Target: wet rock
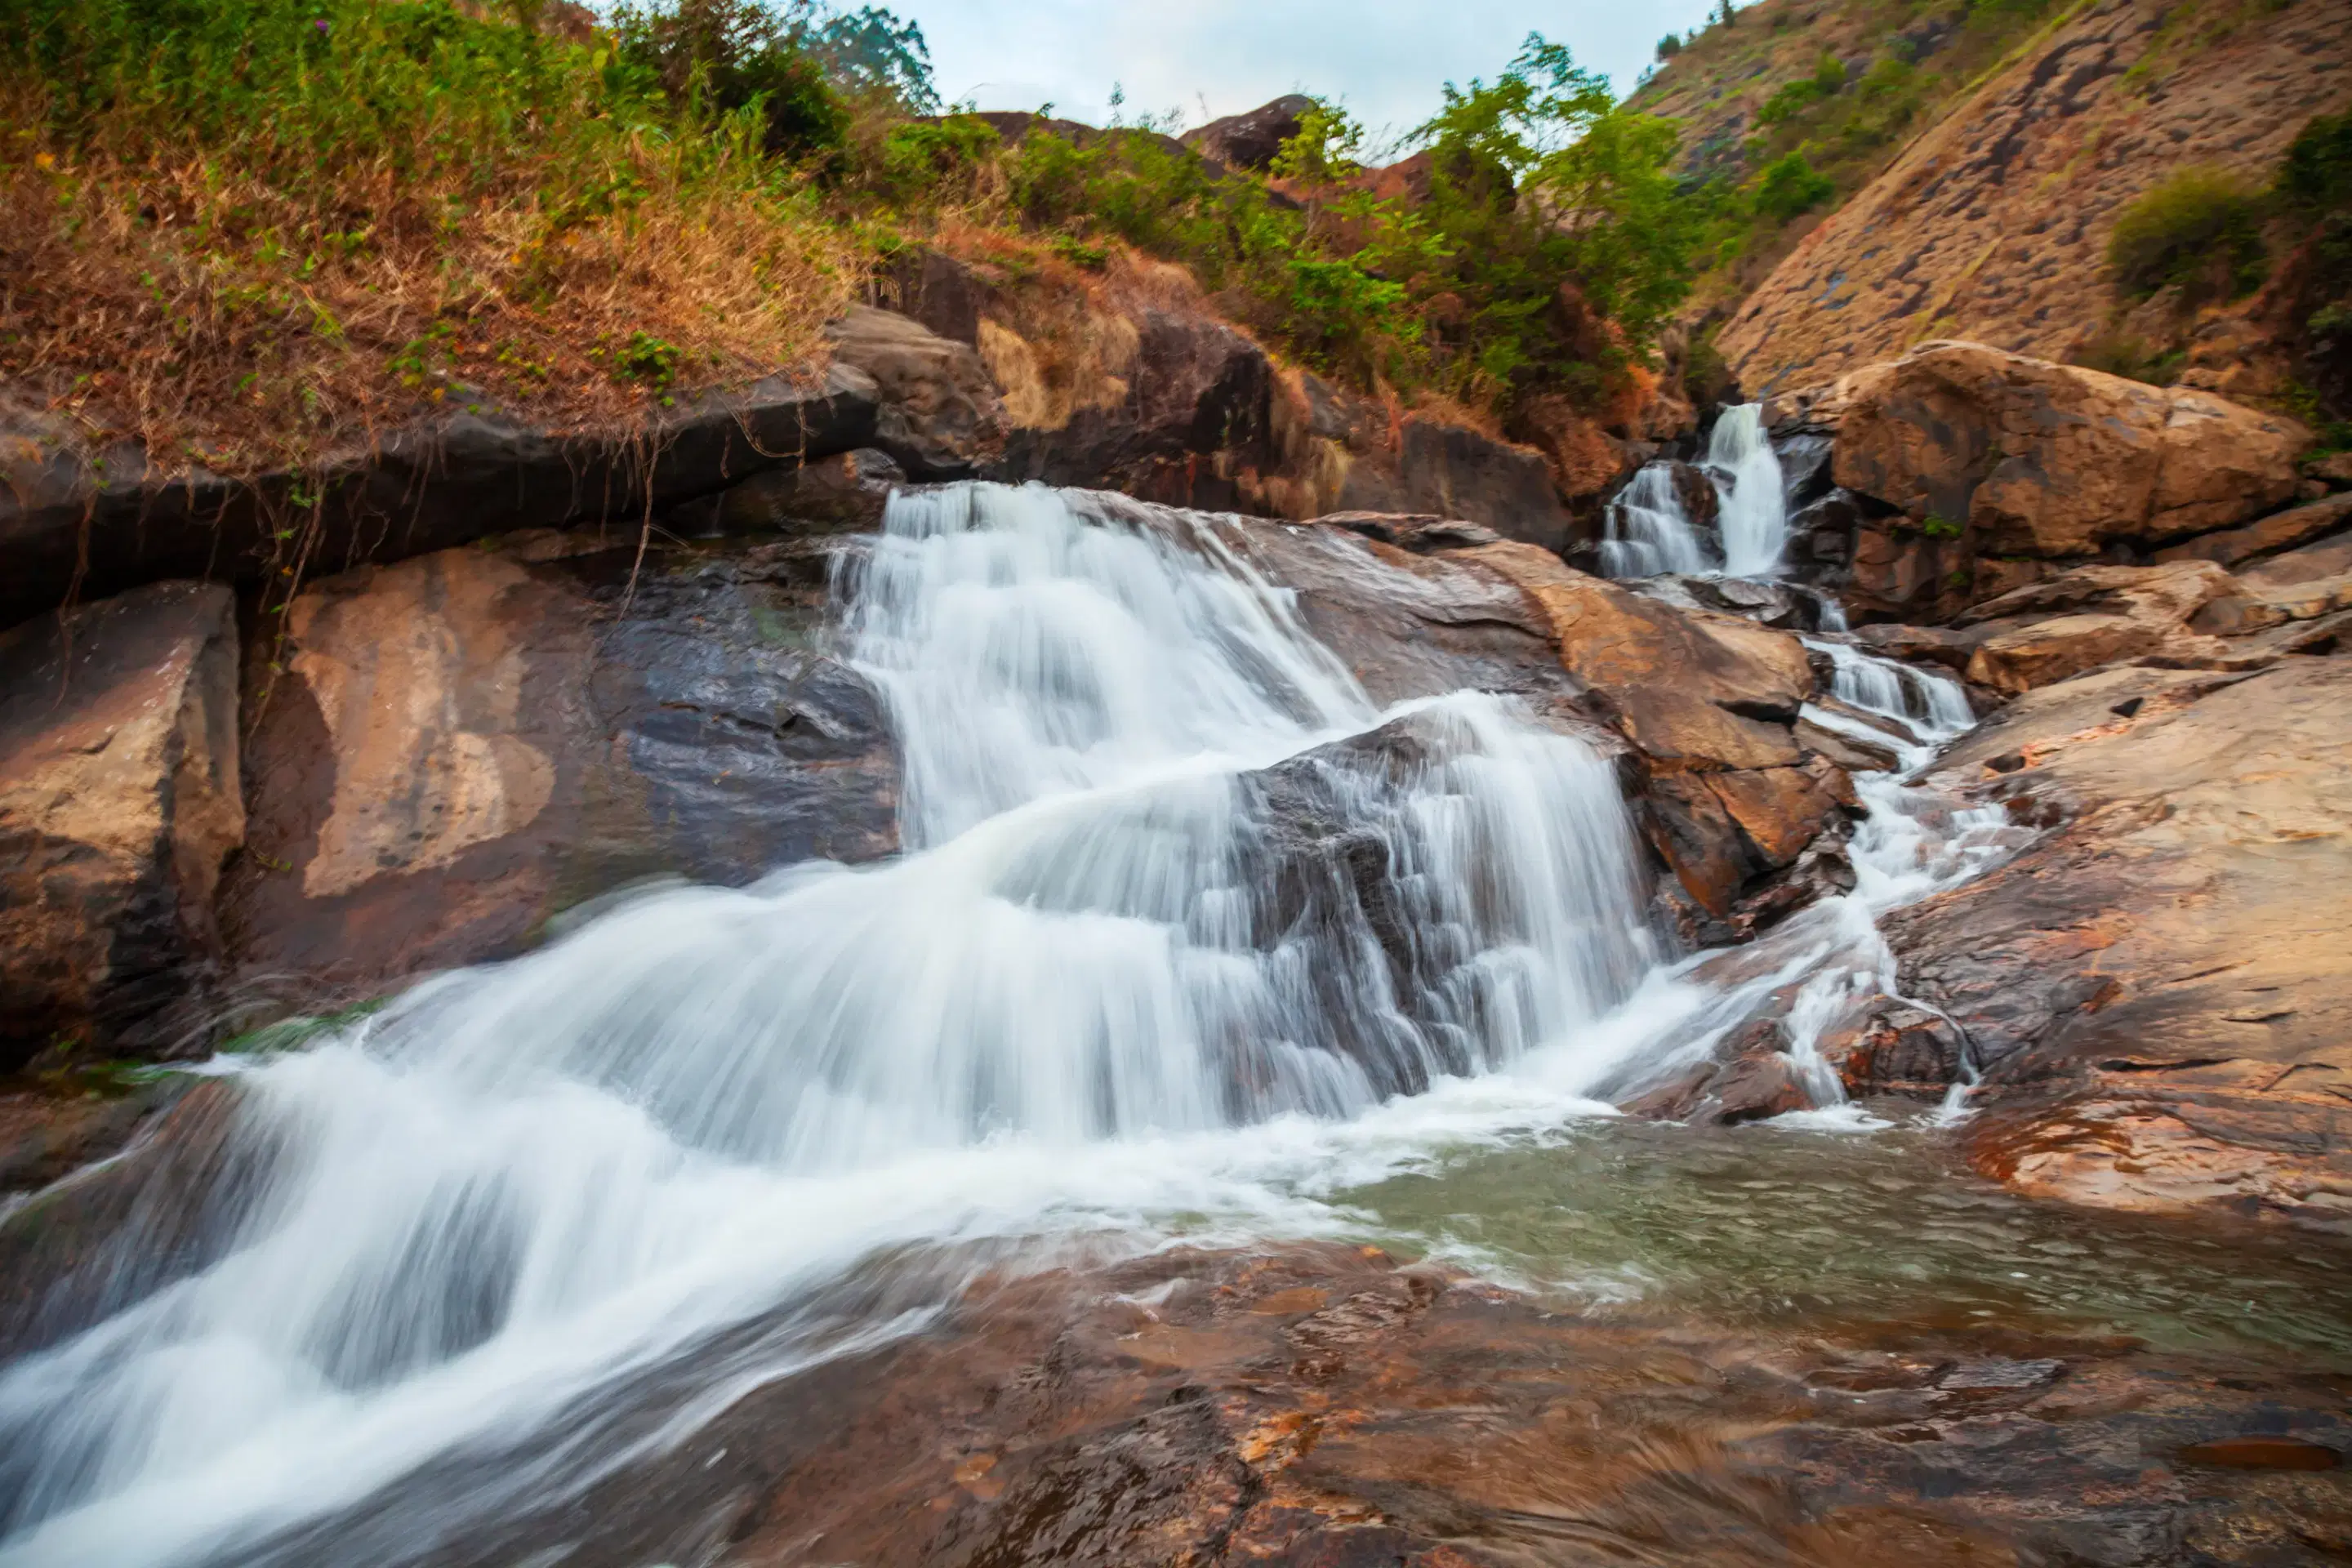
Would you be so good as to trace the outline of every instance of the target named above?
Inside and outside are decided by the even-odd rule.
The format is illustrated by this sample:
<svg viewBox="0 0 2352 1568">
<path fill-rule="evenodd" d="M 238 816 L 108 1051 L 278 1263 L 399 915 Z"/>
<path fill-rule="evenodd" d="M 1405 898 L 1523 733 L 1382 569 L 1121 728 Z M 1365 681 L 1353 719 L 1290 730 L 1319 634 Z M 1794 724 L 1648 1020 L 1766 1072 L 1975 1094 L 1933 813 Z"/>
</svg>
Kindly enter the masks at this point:
<svg viewBox="0 0 2352 1568">
<path fill-rule="evenodd" d="M 0 578 L 0 626 L 57 608 L 71 594 L 86 599 L 169 578 L 214 579 L 248 585 L 280 580 L 297 563 L 308 578 L 409 558 L 509 531 L 610 519 L 635 521 L 761 471 L 875 444 L 879 387 L 865 372 L 841 363 L 820 374 L 768 377 L 740 389 L 685 399 L 621 439 L 544 431 L 487 407 L 391 429 L 364 450 L 331 456 L 312 469 L 234 480 L 204 471 L 167 471 L 134 445 L 86 453 L 64 421 L 0 406 L 0 544 L 11 569 Z"/>
<path fill-rule="evenodd" d="M 736 885 L 805 858 L 868 860 L 895 849 L 896 765 L 876 695 L 828 651 L 822 553 L 803 543 L 746 552 L 640 551 L 634 534 L 525 535 L 496 548 L 448 552 L 320 582 L 294 601 L 278 675 L 257 667 L 249 679 L 251 848 L 226 886 L 223 908 L 239 972 L 255 986 L 289 986 L 298 1005 L 373 995 L 408 974 L 510 953 L 533 942 L 557 911 L 636 879 L 668 872 Z"/>
<path fill-rule="evenodd" d="M 1913 518 L 1965 526 L 1977 546 L 1991 552 L 2059 559 L 2087 556 L 2119 540 L 2152 544 L 2242 523 L 2295 496 L 2295 457 L 2307 437 L 2294 425 L 2195 391 L 2164 389 L 1968 342 L 1926 343 L 1900 358 L 1844 375 L 1809 412 L 1811 421 L 1835 433 L 1834 479 L 1841 487 L 1875 498 Z"/>
<path fill-rule="evenodd" d="M 2025 694 L 1944 759 L 1948 776 L 2008 802 L 2013 816 L 2061 824 L 2043 839 L 1978 879 L 1885 917 L 1904 993 L 1940 1008 L 1964 1033 L 1987 1080 L 1967 1135 L 1978 1166 L 2028 1193 L 2137 1210 L 2220 1206 L 2343 1228 L 2352 1217 L 2352 984 L 2338 933 L 2352 927 L 2352 818 L 2334 784 L 2352 760 L 2352 659 L 2305 657 L 2247 674 L 2122 668 L 2085 675 Z"/>
<path fill-rule="evenodd" d="M 1473 1568 L 1589 1560 L 1741 1565 L 1790 1563 L 2149 1562 L 2191 1533 L 2215 1546 L 2210 1561 L 2253 1568 L 2280 1540 L 2325 1539 L 2343 1504 L 2332 1475 L 2308 1472 L 2317 1490 L 2282 1489 L 2278 1471 L 2198 1462 L 2186 1450 L 2260 1436 L 2277 1455 L 2346 1442 L 2337 1379 L 2158 1356 L 2116 1344 L 1989 1330 L 1874 1329 L 1778 1336 L 1654 1314 L 1565 1312 L 1428 1266 L 1402 1268 L 1377 1249 L 1301 1246 L 1258 1253 L 1170 1252 L 1087 1271 L 992 1279 L 951 1296 L 926 1332 L 758 1386 L 677 1445 L 646 1448 L 562 1505 L 517 1510 L 443 1540 L 438 1562 L 511 1563 L 562 1541 L 581 1568 L 688 1560 L 715 1550 L 748 1568 L 824 1558 L 880 1565 L 1168 1562 Z M 365 1510 L 257 1555 L 259 1564 L 386 1559 L 398 1532 L 458 1476 L 406 1479 Z M 2158 1456 L 2197 1467 L 2189 1487 Z"/>
<path fill-rule="evenodd" d="M 219 585 L 171 582 L 25 625 L 0 637 L 0 1071 L 12 1071 L 46 1047 L 68 1054 L 156 1053 L 202 1042 L 183 1039 L 221 952 L 211 903 L 223 862 L 244 838 L 236 709 L 236 646 L 229 592 Z"/>
<path fill-rule="evenodd" d="M 1850 1096 L 1859 1100 L 1885 1096 L 1936 1102 L 1966 1076 L 1968 1044 L 1949 1020 L 1914 1005 L 1887 998 L 1873 998 L 1857 1010 L 1856 1015 L 1825 1030 L 1817 1047 L 1822 1058 L 1837 1071 Z"/>
<path fill-rule="evenodd" d="M 1298 133 L 1302 117 L 1315 107 L 1313 100 L 1299 94 L 1285 95 L 1245 113 L 1223 117 L 1184 133 L 1178 139 L 1181 144 L 1223 165 L 1262 172 L 1271 166 L 1285 143 Z"/>
<path fill-rule="evenodd" d="M 1856 641 L 1868 649 L 1887 658 L 1911 662 L 1939 664 L 1957 673 L 1964 673 L 1981 635 L 1943 627 L 1908 626 L 1894 623 L 1881 623 L 1859 628 L 1853 635 Z"/>
<path fill-rule="evenodd" d="M 825 330 L 836 362 L 870 375 L 877 390 L 873 441 L 919 479 L 944 479 L 967 477 L 993 465 L 1003 454 L 1009 426 L 1004 405 L 977 352 L 970 345 L 937 334 L 908 316 L 867 306 L 856 306 Z"/>
<path fill-rule="evenodd" d="M 1811 1105 L 1786 1052 L 1787 1041 L 1777 1021 L 1758 1018 L 1736 1032 L 1712 1059 L 1694 1066 L 1675 1079 L 1623 1105 L 1624 1113 L 1644 1119 L 1732 1126 L 1804 1110 Z"/>
<path fill-rule="evenodd" d="M 1399 514 L 1364 511 L 1340 511 L 1310 520 L 1319 525 L 1341 528 L 1414 553 L 1426 553 L 1435 550 L 1474 547 L 1500 542 L 1500 535 L 1482 525 L 1428 514 Z"/>
</svg>

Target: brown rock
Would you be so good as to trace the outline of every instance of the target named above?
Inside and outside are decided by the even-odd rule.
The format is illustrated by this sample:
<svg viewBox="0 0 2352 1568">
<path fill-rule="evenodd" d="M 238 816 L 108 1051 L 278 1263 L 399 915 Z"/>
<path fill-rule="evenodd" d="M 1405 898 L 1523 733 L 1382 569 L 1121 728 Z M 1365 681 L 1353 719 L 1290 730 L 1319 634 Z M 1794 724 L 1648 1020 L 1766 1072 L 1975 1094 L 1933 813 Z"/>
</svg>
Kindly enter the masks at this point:
<svg viewBox="0 0 2352 1568">
<path fill-rule="evenodd" d="M 2085 556 L 2118 540 L 2157 542 L 2234 525 L 2294 496 L 2294 458 L 2306 437 L 2299 427 L 2200 393 L 2165 389 L 1967 342 L 1926 343 L 1900 359 L 1849 374 L 1812 406 L 1811 417 L 1835 431 L 1835 482 L 1897 508 L 1916 520 L 1968 526 L 1978 546 L 1996 553 L 2059 558 Z"/>
<path fill-rule="evenodd" d="M 236 721 L 236 656 L 230 593 L 218 585 L 170 582 L 25 625 L 0 637 L 0 1069 L 12 1069 L 49 1044 L 111 1053 L 166 1051 L 182 1043 L 195 994 L 220 952 L 212 900 L 224 859 L 244 838 Z"/>
<path fill-rule="evenodd" d="M 1990 1112 L 1970 1125 L 1979 1166 L 2029 1192 L 2110 1206 L 2164 1209 L 2221 1204 L 2332 1226 L 2352 1222 L 2352 990 L 2341 933 L 2352 928 L 2352 813 L 2336 784 L 2352 765 L 2352 659 L 2296 658 L 2249 675 L 2117 668 L 2029 692 L 1946 758 L 1951 777 L 1987 784 L 2026 816 L 2065 818 L 2060 829 L 1985 877 L 1886 917 L 1905 993 L 1943 1009 L 1960 1026 L 1987 1076 Z"/>
<path fill-rule="evenodd" d="M 2210 561 L 2194 560 L 2150 567 L 2085 567 L 2039 582 L 1979 605 L 1959 618 L 1980 631 L 1966 673 L 1972 681 L 2011 695 L 2054 683 L 2105 665 L 2160 654 L 2180 663 L 2228 658 L 2210 634 L 2252 631 L 2286 617 L 2251 596 L 2229 573 Z"/>
<path fill-rule="evenodd" d="M 880 391 L 873 440 L 919 479 L 940 479 L 968 476 L 993 463 L 1003 455 L 1009 428 L 1004 404 L 978 353 L 970 345 L 939 335 L 908 316 L 866 306 L 853 306 L 845 317 L 826 328 L 835 360 L 870 375 Z"/>
<path fill-rule="evenodd" d="M 886 452 L 863 448 L 796 468 L 767 470 L 710 499 L 707 515 L 709 531 L 720 533 L 871 531 L 879 530 L 890 494 L 907 481 L 905 471 Z"/>
<path fill-rule="evenodd" d="M 2274 513 L 2247 526 L 2204 534 L 2156 552 L 2155 559 L 2158 563 L 2188 560 L 2211 561 L 2231 568 L 2259 557 L 2273 555 L 2352 524 L 2352 493 Z"/>
</svg>

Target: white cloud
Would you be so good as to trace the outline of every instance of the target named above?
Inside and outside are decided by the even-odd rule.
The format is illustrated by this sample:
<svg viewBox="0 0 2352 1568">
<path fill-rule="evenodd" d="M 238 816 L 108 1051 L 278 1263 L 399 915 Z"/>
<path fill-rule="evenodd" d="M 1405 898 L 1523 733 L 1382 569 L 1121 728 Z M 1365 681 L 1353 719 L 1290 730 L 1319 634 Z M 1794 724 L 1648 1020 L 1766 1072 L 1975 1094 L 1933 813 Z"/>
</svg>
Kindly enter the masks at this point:
<svg viewBox="0 0 2352 1568">
<path fill-rule="evenodd" d="M 1180 110 L 1188 127 L 1296 90 L 1339 98 L 1369 127 L 1403 131 L 1436 109 L 1441 82 L 1496 75 L 1531 30 L 1570 47 L 1581 65 L 1604 72 L 1625 92 L 1651 59 L 1659 37 L 1697 25 L 1712 7 L 1705 0 L 903 0 L 897 9 L 920 22 L 930 46 L 940 91 L 950 100 L 975 99 L 982 109 L 1034 109 L 1049 100 L 1066 117 L 1100 123 L 1114 83 L 1124 86 L 1129 114 Z"/>
</svg>

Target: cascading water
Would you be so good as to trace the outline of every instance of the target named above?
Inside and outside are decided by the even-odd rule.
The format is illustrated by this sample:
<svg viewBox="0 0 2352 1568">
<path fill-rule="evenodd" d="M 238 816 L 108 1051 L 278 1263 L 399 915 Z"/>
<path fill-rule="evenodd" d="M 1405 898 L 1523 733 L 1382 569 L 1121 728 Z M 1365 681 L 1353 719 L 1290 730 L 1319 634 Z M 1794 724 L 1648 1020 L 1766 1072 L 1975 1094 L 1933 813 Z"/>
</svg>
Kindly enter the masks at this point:
<svg viewBox="0 0 2352 1568">
<path fill-rule="evenodd" d="M 1747 404 L 1724 409 L 1712 430 L 1703 467 L 1717 495 L 1717 538 L 1710 540 L 1695 525 L 1675 488 L 1673 464 L 1654 463 L 1641 468 L 1609 509 L 1601 554 L 1604 574 L 1613 578 L 1638 577 L 1670 573 L 1765 579 L 1778 574 L 1786 546 L 1788 521 L 1781 465 L 1763 428 L 1760 404 Z"/>
<path fill-rule="evenodd" d="M 236 1071 L 236 1158 L 253 1173 L 215 1216 L 197 1268 L 0 1375 L 0 1563 L 318 1562 L 297 1531 L 434 1463 L 462 1471 L 365 1560 L 404 1562 L 443 1530 L 584 1481 L 626 1449 L 617 1392 L 821 1287 L 878 1250 L 1279 1206 L 1268 1174 L 1335 1137 L 1378 1137 L 1385 1098 L 1542 1056 L 1541 1093 L 1493 1115 L 1558 1118 L 1643 1039 L 1616 1015 L 1652 963 L 1628 819 L 1606 763 L 1498 698 L 1466 693 L 1382 713 L 1227 545 L 1215 521 L 1044 491 L 972 486 L 894 500 L 887 532 L 851 583 L 856 657 L 887 696 L 904 753 L 906 857 L 879 868 L 799 867 L 748 889 L 671 889 L 626 900 L 533 956 L 430 982 L 339 1041 Z M 761 1341 L 754 1381 L 859 1341 L 807 1330 Z"/>
</svg>

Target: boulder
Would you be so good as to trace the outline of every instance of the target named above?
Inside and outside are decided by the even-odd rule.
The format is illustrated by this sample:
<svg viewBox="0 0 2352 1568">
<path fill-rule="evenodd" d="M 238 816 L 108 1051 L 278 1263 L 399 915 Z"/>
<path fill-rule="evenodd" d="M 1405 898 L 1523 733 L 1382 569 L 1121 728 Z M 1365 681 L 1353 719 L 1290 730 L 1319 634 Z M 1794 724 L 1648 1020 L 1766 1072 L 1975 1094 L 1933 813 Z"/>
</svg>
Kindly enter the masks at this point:
<svg viewBox="0 0 2352 1568">
<path fill-rule="evenodd" d="M 1247 112 L 1221 118 L 1184 133 L 1178 139 L 1181 144 L 1219 163 L 1254 171 L 1265 171 L 1273 163 L 1285 143 L 1299 132 L 1302 117 L 1315 107 L 1314 99 L 1289 93 Z"/>
<path fill-rule="evenodd" d="M 845 453 L 794 468 L 766 470 L 715 496 L 704 498 L 670 514 L 678 531 L 691 537 L 738 534 L 873 531 L 880 528 L 890 495 L 908 481 L 904 468 L 887 453 L 869 448 Z"/>
<path fill-rule="evenodd" d="M 244 839 L 232 595 L 219 584 L 163 583 L 24 625 L 0 637 L 0 1071 L 13 1071 L 47 1047 L 68 1055 L 158 1054 L 205 1044 L 189 1014 L 205 994 L 221 950 L 212 903 L 224 860 Z"/>
<path fill-rule="evenodd" d="M 2029 1193 L 2108 1206 L 2154 1210 L 2215 1205 L 2341 1228 L 2352 1226 L 2352 971 L 2344 963 L 2344 932 L 2352 930 L 2352 811 L 2339 784 L 2352 763 L 2352 659 L 2302 658 L 2249 673 L 2112 668 L 2030 691 L 1947 755 L 1945 778 L 2007 801 L 2013 814 L 2062 826 L 1989 874 L 1885 918 L 1904 994 L 1948 1016 L 1986 1079 L 1967 1138 L 1979 1167 Z"/>
<path fill-rule="evenodd" d="M 2159 563 L 2179 561 L 2209 561 L 2231 567 L 2284 552 L 2335 531 L 2352 527 L 2352 491 L 2273 514 L 2243 527 L 2215 531 L 2157 552 L 2154 558 Z"/>
<path fill-rule="evenodd" d="M 1003 403 L 975 348 L 935 332 L 907 315 L 866 306 L 856 306 L 825 330 L 835 361 L 870 375 L 878 391 L 873 441 L 918 479 L 936 480 L 967 477 L 992 467 L 1003 454 L 1009 426 Z"/>
<path fill-rule="evenodd" d="M 2352 603 L 2352 585 L 2328 580 L 2256 592 L 2211 561 L 2186 560 L 2151 567 L 2084 567 L 2028 585 L 1978 606 L 1959 618 L 1974 639 L 1966 673 L 1973 682 L 2012 695 L 2120 661 L 2142 659 L 2181 667 L 2255 668 L 2292 650 L 2292 637 L 2249 636 L 2299 621 L 2315 621 Z"/>
<path fill-rule="evenodd" d="M 868 860 L 895 850 L 896 764 L 877 697 L 828 650 L 824 552 L 799 543 L 641 552 L 636 532 L 526 535 L 323 580 L 295 598 L 275 674 L 257 658 L 248 673 L 250 851 L 224 887 L 222 907 L 236 966 L 255 1000 L 303 1010 L 377 994 L 418 972 L 502 956 L 530 945 L 562 910 L 639 878 L 667 873 L 738 885 L 799 859 Z"/>
<path fill-rule="evenodd" d="M 2161 388 L 1968 342 L 1937 342 L 1845 375 L 1809 408 L 1811 422 L 1835 434 L 1835 483 L 1895 508 L 1932 531 L 1965 525 L 1978 549 L 2053 560 L 2088 556 L 2116 542 L 2152 544 L 2238 525 L 2294 498 L 2297 489 L 2296 458 L 2308 437 L 2294 424 L 2181 388 Z"/>
</svg>

